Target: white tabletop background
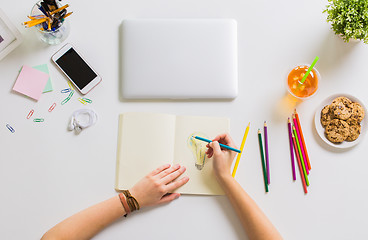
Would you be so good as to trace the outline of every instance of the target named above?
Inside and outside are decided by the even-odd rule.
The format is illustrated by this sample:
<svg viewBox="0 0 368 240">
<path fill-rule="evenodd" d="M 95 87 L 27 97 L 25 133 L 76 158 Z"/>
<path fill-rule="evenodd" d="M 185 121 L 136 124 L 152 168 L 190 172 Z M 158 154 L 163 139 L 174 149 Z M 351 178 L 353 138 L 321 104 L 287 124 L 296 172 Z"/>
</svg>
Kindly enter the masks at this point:
<svg viewBox="0 0 368 240">
<path fill-rule="evenodd" d="M 337 151 L 327 147 L 318 137 L 313 125 L 314 114 L 319 103 L 333 93 L 350 93 L 368 105 L 367 80 L 368 46 L 362 43 L 345 43 L 333 33 L 322 12 L 328 1 L 311 0 L 250 1 L 230 0 L 198 0 L 76 1 L 62 1 L 70 4 L 74 14 L 67 19 L 71 25 L 71 32 L 66 42 L 72 43 L 79 50 L 102 77 L 104 81 L 86 96 L 94 101 L 90 106 L 98 113 L 98 123 L 77 136 L 66 129 L 72 112 L 85 106 L 77 101 L 79 92 L 65 105 L 59 105 L 66 95 L 59 92 L 68 86 L 65 78 L 50 61 L 50 57 L 62 46 L 44 46 L 34 35 L 32 29 L 25 29 L 19 24 L 26 20 L 32 6 L 32 1 L 2 1 L 1 8 L 24 35 L 24 43 L 0 62 L 0 227 L 1 239 L 38 239 L 46 231 L 60 221 L 82 209 L 116 195 L 114 188 L 118 119 L 118 114 L 129 111 L 169 113 L 180 115 L 224 116 L 231 119 L 231 134 L 239 146 L 246 126 L 251 121 L 251 127 L 236 178 L 243 187 L 255 200 L 286 239 L 367 239 L 366 227 L 368 210 L 367 200 L 366 173 L 368 166 L 365 155 L 368 138 L 349 151 Z M 239 96 L 233 101 L 126 102 L 119 99 L 119 25 L 124 18 L 234 18 L 238 25 Z M 113 224 L 97 235 L 94 239 L 247 239 L 245 234 L 228 200 L 222 196 L 184 196 L 167 205 L 141 211 Z M 304 194 L 298 173 L 296 182 L 292 181 L 288 136 L 286 120 L 293 110 L 286 99 L 285 79 L 290 68 L 300 63 L 311 63 L 317 54 L 320 58 L 316 66 L 322 77 L 317 95 L 297 106 L 311 161 L 310 185 L 308 195 Z M 38 103 L 11 91 L 21 65 L 35 66 L 46 62 L 50 69 L 54 91 L 42 95 Z M 271 178 L 270 192 L 265 194 L 257 136 L 257 129 L 263 127 L 264 119 L 268 122 Z M 36 123 L 25 118 L 31 109 L 35 110 L 34 117 L 45 118 L 45 123 Z M 55 101 L 58 105 L 51 114 L 47 110 Z M 13 135 L 5 126 L 8 122 L 16 131 Z"/>
</svg>

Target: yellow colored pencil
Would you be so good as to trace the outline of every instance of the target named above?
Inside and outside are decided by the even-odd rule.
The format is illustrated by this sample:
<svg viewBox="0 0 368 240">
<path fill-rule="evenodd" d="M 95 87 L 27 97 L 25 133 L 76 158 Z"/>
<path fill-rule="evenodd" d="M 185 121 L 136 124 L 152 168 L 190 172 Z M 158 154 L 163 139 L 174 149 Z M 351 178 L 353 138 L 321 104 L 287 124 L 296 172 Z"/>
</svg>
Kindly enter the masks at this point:
<svg viewBox="0 0 368 240">
<path fill-rule="evenodd" d="M 240 148 L 241 153 L 238 153 L 236 161 L 234 167 L 232 174 L 232 177 L 236 177 L 235 176 L 238 166 L 245 143 L 245 141 L 246 141 L 249 130 L 250 123 L 248 123 L 248 126 L 246 128 L 242 141 Z"/>
<path fill-rule="evenodd" d="M 67 4 L 65 5 L 64 6 L 59 8 L 55 10 L 50 13 L 52 15 L 70 6 Z"/>
<path fill-rule="evenodd" d="M 42 23 L 48 20 L 45 18 L 42 19 L 38 20 L 32 20 L 35 22 L 29 23 L 25 26 L 28 28 L 29 28 Z"/>
<path fill-rule="evenodd" d="M 64 19 L 72 14 L 74 12 L 71 12 L 67 13 L 64 17 Z"/>
<path fill-rule="evenodd" d="M 41 19 L 36 19 L 28 21 L 23 23 L 23 25 L 28 25 L 33 24 L 38 22 L 42 22 L 46 20 L 46 18 L 39 18 Z"/>
</svg>

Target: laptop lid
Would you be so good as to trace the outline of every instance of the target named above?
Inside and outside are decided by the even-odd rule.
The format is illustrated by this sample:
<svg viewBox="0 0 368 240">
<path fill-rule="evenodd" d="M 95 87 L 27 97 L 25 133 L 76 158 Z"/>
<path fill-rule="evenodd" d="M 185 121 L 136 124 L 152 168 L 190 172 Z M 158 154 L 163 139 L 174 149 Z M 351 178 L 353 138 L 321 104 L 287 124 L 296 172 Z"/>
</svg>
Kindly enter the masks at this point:
<svg viewBox="0 0 368 240">
<path fill-rule="evenodd" d="M 121 91 L 123 98 L 128 99 L 231 99 L 236 97 L 238 92 L 237 49 L 237 25 L 235 20 L 229 19 L 127 19 L 121 23 L 121 82 Z"/>
</svg>

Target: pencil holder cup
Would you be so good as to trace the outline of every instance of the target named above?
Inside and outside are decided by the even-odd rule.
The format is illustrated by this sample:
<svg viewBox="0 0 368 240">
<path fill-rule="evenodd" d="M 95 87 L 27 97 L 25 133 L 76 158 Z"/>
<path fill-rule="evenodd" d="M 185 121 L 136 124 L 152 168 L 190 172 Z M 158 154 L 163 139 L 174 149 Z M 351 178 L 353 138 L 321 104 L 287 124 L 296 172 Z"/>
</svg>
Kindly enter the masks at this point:
<svg viewBox="0 0 368 240">
<path fill-rule="evenodd" d="M 35 28 L 36 34 L 39 39 L 47 44 L 51 45 L 55 45 L 59 44 L 65 40 L 68 36 L 70 32 L 70 25 L 68 21 L 64 20 L 59 22 L 56 27 L 54 27 L 49 30 L 44 26 L 48 25 L 45 23 L 36 25 Z M 40 2 L 42 1 L 38 1 L 33 7 L 31 11 L 32 16 L 44 14 L 39 8 L 40 6 Z M 58 3 L 59 7 L 61 6 Z"/>
</svg>

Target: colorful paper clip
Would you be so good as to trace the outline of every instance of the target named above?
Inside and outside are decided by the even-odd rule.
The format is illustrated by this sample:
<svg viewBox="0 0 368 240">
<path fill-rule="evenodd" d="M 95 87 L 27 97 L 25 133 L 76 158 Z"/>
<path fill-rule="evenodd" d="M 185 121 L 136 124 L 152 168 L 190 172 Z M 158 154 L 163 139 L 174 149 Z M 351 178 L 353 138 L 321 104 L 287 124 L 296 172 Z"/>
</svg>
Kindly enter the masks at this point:
<svg viewBox="0 0 368 240">
<path fill-rule="evenodd" d="M 82 100 L 88 103 L 92 103 L 92 100 L 87 98 L 82 98 Z"/>
<path fill-rule="evenodd" d="M 47 110 L 50 112 L 51 112 L 55 109 L 56 105 L 56 103 L 53 103 L 49 109 Z"/>
<path fill-rule="evenodd" d="M 67 98 L 66 98 L 60 103 L 63 105 L 69 101 L 73 95 L 74 94 L 74 90 L 72 90 Z"/>
<path fill-rule="evenodd" d="M 68 84 L 71 90 L 74 90 L 74 88 L 71 82 L 69 81 L 68 80 Z"/>
<path fill-rule="evenodd" d="M 27 119 L 30 119 L 34 112 L 34 110 L 32 109 L 27 116 Z"/>
<path fill-rule="evenodd" d="M 37 122 L 44 122 L 44 119 L 42 118 L 36 118 L 32 121 Z"/>
<path fill-rule="evenodd" d="M 81 98 L 78 98 L 78 102 L 79 100 L 82 104 L 86 105 L 88 103 L 86 102 Z"/>
<path fill-rule="evenodd" d="M 74 90 L 73 90 L 70 92 L 68 97 L 71 98 L 73 96 L 74 92 Z"/>
<path fill-rule="evenodd" d="M 63 105 L 69 101 L 70 99 L 69 95 L 68 97 L 64 99 L 61 103 L 61 105 Z"/>
<path fill-rule="evenodd" d="M 71 88 L 67 88 L 62 90 L 61 89 L 61 93 L 67 93 L 73 90 Z"/>
<path fill-rule="evenodd" d="M 15 131 L 13 127 L 12 127 L 8 124 L 6 124 L 7 129 L 8 128 L 10 132 L 14 133 Z"/>
</svg>

